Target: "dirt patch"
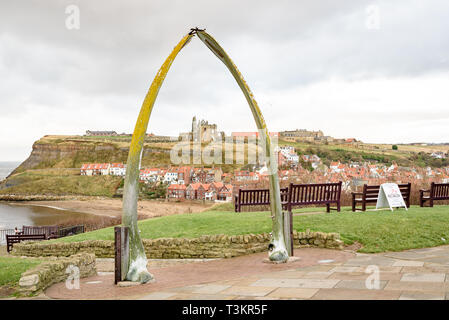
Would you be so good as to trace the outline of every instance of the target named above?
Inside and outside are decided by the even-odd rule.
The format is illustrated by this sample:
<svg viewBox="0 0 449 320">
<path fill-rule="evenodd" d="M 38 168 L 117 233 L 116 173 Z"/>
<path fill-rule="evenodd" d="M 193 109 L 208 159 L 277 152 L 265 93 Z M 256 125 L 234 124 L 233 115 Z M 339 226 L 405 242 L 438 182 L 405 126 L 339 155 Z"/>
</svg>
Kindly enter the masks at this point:
<svg viewBox="0 0 449 320">
<path fill-rule="evenodd" d="M 344 249 L 345 250 L 352 251 L 356 252 L 362 248 L 363 248 L 363 245 L 360 243 L 356 241 L 353 244 L 345 246 Z"/>
<path fill-rule="evenodd" d="M 25 204 L 28 205 L 49 206 L 79 212 L 112 217 L 120 217 L 122 214 L 122 199 L 90 199 L 88 200 L 73 200 L 51 201 L 29 201 Z M 149 218 L 176 214 L 193 213 L 203 212 L 213 206 L 213 203 L 201 203 L 188 201 L 180 202 L 174 202 L 147 200 L 142 200 L 138 202 L 138 214 Z"/>
<path fill-rule="evenodd" d="M 13 288 L 5 286 L 1 287 L 0 288 L 0 298 L 4 298 L 10 296 L 16 292 L 17 291 Z"/>
</svg>

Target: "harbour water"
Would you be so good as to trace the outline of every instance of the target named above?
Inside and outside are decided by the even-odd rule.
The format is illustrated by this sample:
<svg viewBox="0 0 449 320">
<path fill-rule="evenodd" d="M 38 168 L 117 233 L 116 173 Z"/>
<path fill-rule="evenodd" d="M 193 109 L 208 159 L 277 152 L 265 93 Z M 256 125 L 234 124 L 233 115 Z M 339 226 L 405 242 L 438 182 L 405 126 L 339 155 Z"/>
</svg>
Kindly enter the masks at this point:
<svg viewBox="0 0 449 320">
<path fill-rule="evenodd" d="M 92 217 L 94 215 L 56 208 L 36 205 L 27 205 L 26 202 L 20 203 L 14 203 L 0 202 L 0 230 L 7 229 L 13 229 L 16 227 L 20 229 L 25 225 L 28 226 L 56 225 L 64 223 L 66 221 L 82 221 L 86 218 Z M 0 162 L 0 181 L 8 176 L 20 163 L 18 162 Z M 0 243 L 3 241 L 0 238 Z"/>
<path fill-rule="evenodd" d="M 88 214 L 54 208 L 35 205 L 18 204 L 0 203 L 0 229 L 12 229 L 17 226 L 21 230 L 23 225 L 31 226 L 54 225 L 63 223 L 64 221 L 77 220 L 77 221 L 92 215 Z"/>
<path fill-rule="evenodd" d="M 4 162 L 0 161 L 0 181 L 7 177 L 12 171 L 20 165 L 20 162 Z"/>
</svg>

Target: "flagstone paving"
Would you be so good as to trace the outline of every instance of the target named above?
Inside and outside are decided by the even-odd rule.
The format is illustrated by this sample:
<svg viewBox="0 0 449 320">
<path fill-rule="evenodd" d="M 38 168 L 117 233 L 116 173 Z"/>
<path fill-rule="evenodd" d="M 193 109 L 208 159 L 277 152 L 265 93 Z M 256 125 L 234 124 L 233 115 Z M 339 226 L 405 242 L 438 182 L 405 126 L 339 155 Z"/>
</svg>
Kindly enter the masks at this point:
<svg viewBox="0 0 449 320">
<path fill-rule="evenodd" d="M 432 248 L 416 249 L 399 252 L 375 254 L 360 254 L 352 252 L 312 248 L 295 250 L 295 256 L 302 258 L 287 264 L 272 264 L 262 263 L 265 255 L 259 254 L 243 257 L 164 267 L 153 269 L 156 279 L 155 283 L 129 288 L 118 288 L 112 285 L 112 275 L 108 273 L 82 280 L 81 286 L 83 290 L 68 292 L 61 283 L 46 290 L 46 295 L 51 298 L 94 299 L 100 298 L 119 299 L 179 300 L 236 299 L 301 299 L 388 300 L 408 300 L 412 299 L 425 300 L 436 300 L 449 299 L 449 245 Z"/>
</svg>

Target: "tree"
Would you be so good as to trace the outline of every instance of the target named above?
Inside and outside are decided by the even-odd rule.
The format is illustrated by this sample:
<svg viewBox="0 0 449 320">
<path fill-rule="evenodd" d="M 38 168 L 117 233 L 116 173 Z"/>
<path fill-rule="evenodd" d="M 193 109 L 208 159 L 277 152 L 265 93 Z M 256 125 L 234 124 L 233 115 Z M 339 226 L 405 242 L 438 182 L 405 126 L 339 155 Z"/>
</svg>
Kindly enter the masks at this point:
<svg viewBox="0 0 449 320">
<path fill-rule="evenodd" d="M 396 145 L 392 145 L 392 150 L 398 150 L 398 146 Z"/>
</svg>

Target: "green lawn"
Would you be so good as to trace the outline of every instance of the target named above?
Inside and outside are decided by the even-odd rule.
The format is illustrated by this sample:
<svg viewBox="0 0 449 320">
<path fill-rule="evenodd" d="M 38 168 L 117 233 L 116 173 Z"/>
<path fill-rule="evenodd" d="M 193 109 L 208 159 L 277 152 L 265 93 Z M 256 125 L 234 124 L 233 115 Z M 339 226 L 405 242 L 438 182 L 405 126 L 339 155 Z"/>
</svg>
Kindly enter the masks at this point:
<svg viewBox="0 0 449 320">
<path fill-rule="evenodd" d="M 8 181 L 16 185 L 0 190 L 0 194 L 13 194 L 26 195 L 33 194 L 56 195 L 75 195 L 98 196 L 103 196 L 112 197 L 121 181 L 122 177 L 110 176 L 87 176 L 73 175 L 73 172 L 68 169 L 64 170 L 60 170 L 61 174 L 56 176 L 57 170 L 45 169 L 47 170 L 32 170 L 12 176 Z"/>
<path fill-rule="evenodd" d="M 396 251 L 413 248 L 430 247 L 445 244 L 449 241 L 449 206 L 437 206 L 433 208 L 412 207 L 406 212 L 403 208 L 392 212 L 388 210 L 381 211 L 351 212 L 347 206 L 339 213 L 326 214 L 324 208 L 310 208 L 295 210 L 294 213 L 303 212 L 319 211 L 323 214 L 294 216 L 294 229 L 301 231 L 305 230 L 340 233 L 342 239 L 347 245 L 357 241 L 364 245 L 360 252 L 373 252 Z M 217 211 L 210 211 L 201 213 L 168 216 L 139 221 L 142 238 L 152 239 L 166 237 L 182 237 L 193 238 L 203 235 L 220 234 L 235 235 L 255 233 L 271 232 L 272 225 L 269 212 L 244 212 L 240 213 Z M 112 227 L 52 241 L 70 242 L 101 239 L 106 240 L 113 240 L 113 229 Z"/>
<path fill-rule="evenodd" d="M 414 248 L 432 247 L 445 244 L 449 244 L 449 206 L 437 206 L 433 208 L 428 208 L 412 207 L 407 212 L 403 209 L 392 211 L 387 210 L 379 211 L 357 212 L 346 211 L 340 214 L 300 216 L 294 218 L 294 229 L 302 231 L 306 229 L 325 232 L 338 232 L 345 243 L 349 244 L 355 241 L 360 242 L 364 247 L 358 251 L 372 253 L 376 252 L 395 251 L 399 251 Z"/>
<path fill-rule="evenodd" d="M 13 286 L 17 284 L 20 278 L 22 273 L 35 266 L 41 263 L 41 261 L 37 259 L 28 258 L 24 259 L 16 257 L 10 257 L 0 256 L 0 286 Z"/>
</svg>

